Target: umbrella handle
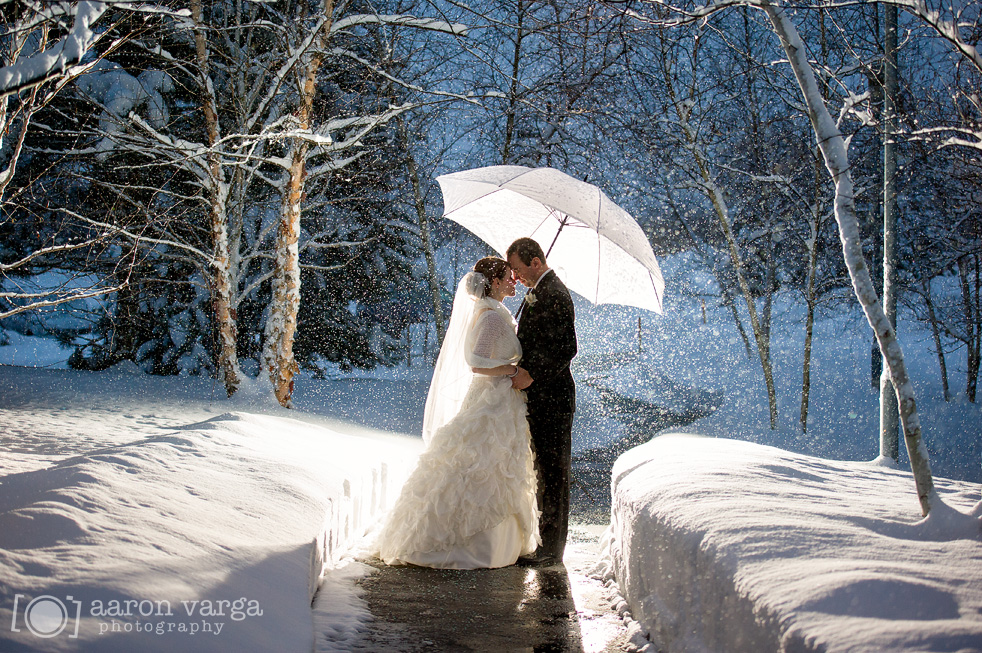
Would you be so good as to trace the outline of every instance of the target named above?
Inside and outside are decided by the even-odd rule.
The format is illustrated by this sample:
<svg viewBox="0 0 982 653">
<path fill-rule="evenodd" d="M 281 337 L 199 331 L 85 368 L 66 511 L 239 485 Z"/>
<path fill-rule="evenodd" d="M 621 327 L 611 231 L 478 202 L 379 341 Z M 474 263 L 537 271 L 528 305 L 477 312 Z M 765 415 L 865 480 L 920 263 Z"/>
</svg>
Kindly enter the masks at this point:
<svg viewBox="0 0 982 653">
<path fill-rule="evenodd" d="M 556 242 L 562 230 L 568 223 L 568 216 L 564 215 L 560 221 L 560 225 L 555 236 L 546 253 L 546 257 L 548 260 L 548 256 Z M 522 312 L 527 304 L 526 298 L 524 297 L 518 309 L 515 314 L 515 318 L 516 320 L 520 318 Z"/>
<path fill-rule="evenodd" d="M 564 216 L 560 221 L 560 225 L 555 236 L 546 253 L 546 257 L 548 260 L 548 256 L 552 249 L 558 239 L 559 235 L 568 222 L 568 216 Z"/>
</svg>

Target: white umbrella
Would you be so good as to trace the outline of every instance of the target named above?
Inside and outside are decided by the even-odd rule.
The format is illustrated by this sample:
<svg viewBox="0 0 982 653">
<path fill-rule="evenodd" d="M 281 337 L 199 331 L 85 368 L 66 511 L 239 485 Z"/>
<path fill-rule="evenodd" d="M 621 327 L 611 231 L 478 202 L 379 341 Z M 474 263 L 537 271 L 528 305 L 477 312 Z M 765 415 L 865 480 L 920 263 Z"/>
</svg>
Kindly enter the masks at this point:
<svg viewBox="0 0 982 653">
<path fill-rule="evenodd" d="M 458 172 L 437 177 L 444 196 L 444 216 L 462 225 L 504 256 L 509 245 L 518 237 L 527 236 L 536 239 L 546 252 L 548 266 L 562 269 L 566 286 L 595 304 L 611 303 L 637 307 L 661 313 L 664 281 L 651 246 L 639 225 L 626 211 L 613 202 L 598 188 L 552 168 L 530 168 L 522 166 L 492 166 Z"/>
</svg>

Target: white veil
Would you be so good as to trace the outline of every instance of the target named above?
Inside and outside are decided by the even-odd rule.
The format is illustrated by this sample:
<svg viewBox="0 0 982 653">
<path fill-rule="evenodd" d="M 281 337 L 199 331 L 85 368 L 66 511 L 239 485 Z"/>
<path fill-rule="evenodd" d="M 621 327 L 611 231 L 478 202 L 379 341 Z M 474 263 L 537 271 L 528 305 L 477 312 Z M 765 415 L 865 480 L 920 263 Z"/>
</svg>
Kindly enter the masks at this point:
<svg viewBox="0 0 982 653">
<path fill-rule="evenodd" d="M 471 271 L 464 275 L 457 287 L 450 320 L 434 371 L 424 410 L 423 433 L 424 442 L 428 443 L 435 432 L 453 418 L 458 412 L 469 387 L 472 373 L 466 354 L 466 341 L 476 315 L 476 311 L 485 291 L 486 277 L 479 272 Z"/>
</svg>

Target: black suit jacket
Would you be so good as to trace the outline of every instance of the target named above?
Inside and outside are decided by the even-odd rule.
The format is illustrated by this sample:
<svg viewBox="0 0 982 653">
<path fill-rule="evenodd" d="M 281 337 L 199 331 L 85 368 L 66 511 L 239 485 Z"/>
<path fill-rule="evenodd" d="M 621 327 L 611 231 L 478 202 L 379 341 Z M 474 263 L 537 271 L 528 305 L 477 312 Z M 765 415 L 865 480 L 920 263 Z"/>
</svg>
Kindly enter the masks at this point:
<svg viewBox="0 0 982 653">
<path fill-rule="evenodd" d="M 575 409 L 575 386 L 569 364 L 578 352 L 574 324 L 574 307 L 568 289 L 551 269 L 539 281 L 535 288 L 527 295 L 526 304 L 521 311 L 517 334 L 522 346 L 523 356 L 520 365 L 527 370 L 534 382 L 526 389 L 529 413 L 543 415 L 551 412 L 572 413 Z"/>
</svg>

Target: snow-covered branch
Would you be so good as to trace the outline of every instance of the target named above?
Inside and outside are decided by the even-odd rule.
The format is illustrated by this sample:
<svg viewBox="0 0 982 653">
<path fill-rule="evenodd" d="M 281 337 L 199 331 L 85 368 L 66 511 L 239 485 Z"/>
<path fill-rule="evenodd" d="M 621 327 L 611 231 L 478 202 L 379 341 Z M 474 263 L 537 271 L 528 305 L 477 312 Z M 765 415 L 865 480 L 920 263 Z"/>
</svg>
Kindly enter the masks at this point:
<svg viewBox="0 0 982 653">
<path fill-rule="evenodd" d="M 882 0 L 881 4 L 892 4 L 919 18 L 955 47 L 976 68 L 982 73 L 982 55 L 976 46 L 966 40 L 962 35 L 962 25 L 971 30 L 977 30 L 980 26 L 974 20 L 962 21 L 961 16 L 973 3 L 952 3 L 948 5 L 953 15 L 951 18 L 944 17 L 941 12 L 933 8 L 924 0 Z M 646 0 L 644 4 L 662 9 L 666 17 L 654 19 L 648 16 L 643 16 L 630 9 L 620 9 L 618 2 L 604 3 L 638 19 L 655 25 L 671 27 L 691 24 L 703 21 L 715 14 L 726 9 L 738 6 L 763 7 L 769 4 L 763 0 L 719 0 L 687 9 L 664 0 Z M 825 2 L 819 3 L 825 10 L 865 3 L 848 0 L 843 2 Z"/>
<path fill-rule="evenodd" d="M 213 257 L 207 253 L 186 243 L 172 239 L 155 237 L 133 232 L 128 229 L 96 220 L 66 209 L 61 209 L 66 213 L 90 225 L 109 230 L 115 235 L 123 236 L 138 244 L 147 243 L 170 246 L 193 254 L 202 261 L 212 265 Z"/>
<path fill-rule="evenodd" d="M 844 100 L 836 126 L 841 127 L 843 123 L 848 116 L 856 116 L 864 126 L 876 125 L 876 121 L 869 110 L 859 110 L 856 108 L 865 102 L 870 98 L 870 91 L 859 94 L 850 93 Z"/>
<path fill-rule="evenodd" d="M 54 298 L 37 301 L 33 301 L 20 305 L 15 305 L 11 308 L 0 312 L 0 320 L 23 312 L 52 307 L 79 300 L 87 299 L 114 293 L 126 287 L 126 282 L 115 286 L 69 290 L 62 293 L 56 291 L 45 296 L 55 295 Z M 9 301 L 13 299 L 24 298 L 20 293 L 0 292 L 0 297 Z"/>
<path fill-rule="evenodd" d="M 941 141 L 941 147 L 960 146 L 982 151 L 982 132 L 967 128 L 948 127 L 921 128 L 910 133 L 912 139 L 920 140 L 929 135 L 941 134 L 948 135 Z"/>
<path fill-rule="evenodd" d="M 353 134 L 346 135 L 344 139 L 339 141 L 335 139 L 329 146 L 321 147 L 320 151 L 324 153 L 339 152 L 359 144 L 362 138 L 376 128 L 387 123 L 401 114 L 417 106 L 411 103 L 406 103 L 398 106 L 391 106 L 385 111 L 379 114 L 331 120 L 317 131 L 324 133 L 355 128 Z"/>
<path fill-rule="evenodd" d="M 364 156 L 367 152 L 363 151 L 342 159 L 334 159 L 324 164 L 316 166 L 312 166 L 308 168 L 308 178 L 312 180 L 320 176 L 341 170 Z"/>
<path fill-rule="evenodd" d="M 299 267 L 306 270 L 314 270 L 324 272 L 337 271 L 345 268 L 357 259 L 356 255 L 348 259 L 344 262 L 328 266 L 301 263 Z"/>
<path fill-rule="evenodd" d="M 301 251 L 307 249 L 327 250 L 345 248 L 364 246 L 378 240 L 377 235 L 364 240 L 358 241 L 335 241 L 327 243 L 311 239 L 304 242 L 300 247 Z"/>
<path fill-rule="evenodd" d="M 15 270 L 24 267 L 33 261 L 40 258 L 88 247 L 103 240 L 105 236 L 74 243 L 45 247 L 33 251 L 17 261 L 10 263 L 0 263 L 0 272 L 6 272 Z"/>
<path fill-rule="evenodd" d="M 623 3 L 615 0 L 603 4 L 641 22 L 660 27 L 677 27 L 697 23 L 705 20 L 715 14 L 726 9 L 738 6 L 759 6 L 759 2 L 752 0 L 721 0 L 688 8 L 684 8 L 663 0 L 646 0 L 643 4 L 661 9 L 664 14 L 657 18 L 642 14 L 630 8 L 624 8 Z"/>
<path fill-rule="evenodd" d="M 106 3 L 84 0 L 72 6 L 70 11 L 74 19 L 73 26 L 65 36 L 46 49 L 26 57 L 20 58 L 0 69 L 0 96 L 6 96 L 64 75 L 72 66 L 80 64 L 90 49 L 102 36 L 93 30 L 93 25 L 106 10 Z M 57 3 L 57 6 L 37 10 L 38 15 L 53 20 L 58 12 L 66 3 Z"/>
<path fill-rule="evenodd" d="M 309 52 L 320 35 L 325 25 L 331 20 L 331 16 L 320 16 L 312 28 L 308 32 L 301 45 L 293 50 L 280 66 L 268 88 L 266 94 L 256 107 L 246 124 L 246 131 L 252 132 L 258 121 L 267 114 L 267 110 L 277 97 L 283 84 L 288 76 L 303 56 Z"/>
<path fill-rule="evenodd" d="M 944 18 L 940 12 L 932 8 L 923 0 L 886 0 L 886 2 L 897 6 L 918 17 L 954 46 L 977 69 L 982 73 L 982 56 L 977 47 L 967 41 L 962 37 L 960 16 L 968 7 L 954 4 L 948 5 L 954 13 L 956 5 L 961 7 L 951 19 Z M 968 25 L 970 29 L 978 30 L 979 26 L 976 22 Z M 972 3 L 964 3 L 968 5 Z"/>
<path fill-rule="evenodd" d="M 233 307 L 237 309 L 243 300 L 253 291 L 260 287 L 274 276 L 274 271 L 271 267 L 267 272 L 257 276 L 250 281 L 245 287 L 237 291 L 232 301 Z"/>
<path fill-rule="evenodd" d="M 459 36 L 467 36 L 469 27 L 462 24 L 451 23 L 435 19 L 419 18 L 409 15 L 358 14 L 349 16 L 335 22 L 330 29 L 333 34 L 358 26 L 377 24 L 412 27 L 419 29 L 442 32 Z"/>
<path fill-rule="evenodd" d="M 185 140 L 164 134 L 154 128 L 138 114 L 131 111 L 128 117 L 133 123 L 141 128 L 159 144 L 166 150 L 176 150 L 189 159 L 196 159 L 208 155 L 209 149 L 200 143 Z"/>
</svg>

